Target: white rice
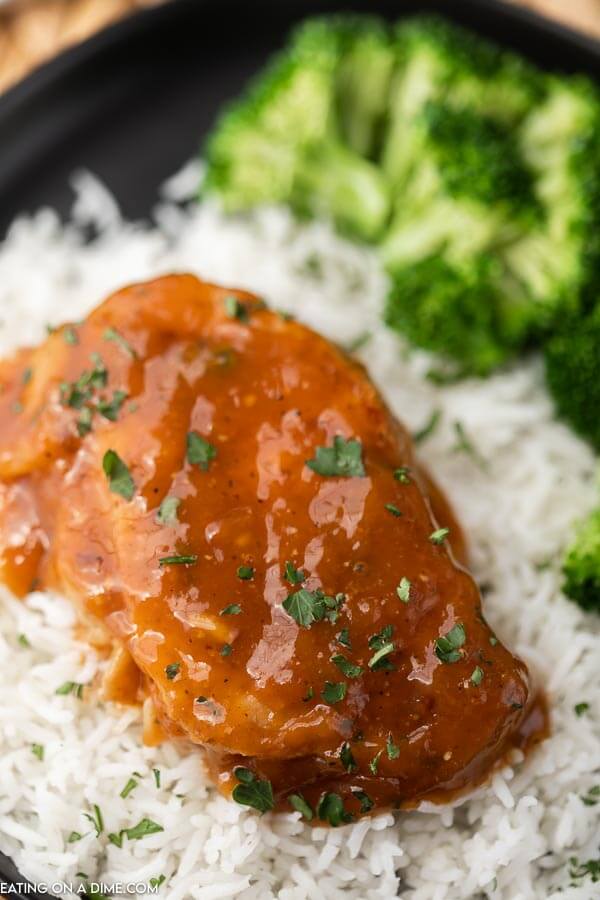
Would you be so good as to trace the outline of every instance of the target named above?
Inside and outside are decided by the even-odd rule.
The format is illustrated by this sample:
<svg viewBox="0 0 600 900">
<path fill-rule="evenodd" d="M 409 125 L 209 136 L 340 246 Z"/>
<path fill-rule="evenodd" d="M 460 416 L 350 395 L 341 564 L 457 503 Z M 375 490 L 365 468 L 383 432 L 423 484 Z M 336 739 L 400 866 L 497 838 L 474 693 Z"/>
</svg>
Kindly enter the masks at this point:
<svg viewBox="0 0 600 900">
<path fill-rule="evenodd" d="M 486 589 L 486 612 L 495 630 L 528 661 L 550 697 L 553 719 L 552 736 L 524 763 L 519 755 L 475 797 L 453 809 L 428 807 L 408 814 L 384 815 L 336 830 L 303 827 L 297 814 L 259 817 L 222 798 L 207 783 L 197 756 L 167 745 L 157 749 L 143 748 L 138 712 L 101 706 L 93 697 L 56 696 L 55 689 L 65 681 L 89 682 L 100 664 L 92 651 L 74 639 L 72 607 L 62 599 L 36 592 L 22 604 L 3 591 L 0 614 L 0 847 L 32 881 L 75 881 L 78 871 L 103 882 L 143 882 L 164 874 L 160 895 L 173 900 L 344 898 L 392 898 L 398 893 L 412 900 L 488 897 L 510 900 L 555 897 L 589 900 L 600 893 L 589 877 L 571 880 L 569 857 L 599 858 L 600 807 L 582 801 L 600 780 L 600 663 L 598 623 L 560 595 L 560 557 L 573 525 L 595 502 L 594 459 L 584 444 L 554 419 L 539 360 L 531 359 L 485 381 L 438 387 L 423 379 L 431 360 L 423 353 L 412 353 L 380 323 L 379 314 L 387 283 L 373 254 L 337 238 L 326 224 L 297 225 L 284 210 L 268 210 L 245 220 L 228 220 L 212 205 L 177 206 L 198 177 L 192 168 L 173 179 L 152 228 L 126 223 L 108 193 L 89 175 L 79 174 L 73 224 L 64 228 L 49 209 L 15 223 L 0 253 L 0 353 L 44 337 L 45 324 L 80 319 L 109 291 L 130 281 L 174 270 L 196 272 L 206 278 L 252 289 L 335 340 L 347 342 L 368 329 L 373 337 L 359 353 L 393 410 L 414 429 L 422 425 L 436 407 L 444 410 L 441 424 L 421 452 L 448 492 L 470 536 L 475 573 Z M 106 835 L 136 824 L 145 816 L 161 824 L 165 831 L 115 848 Z M 471 456 L 454 451 L 456 422 L 460 421 L 487 465 L 484 471 Z M 105 828 L 99 838 L 85 815 L 95 804 L 102 810 Z M 83 244 L 82 227 L 94 223 L 102 233 L 92 244 Z M 139 786 L 124 800 L 118 795 L 135 770 Z M 45 746 L 43 762 L 31 750 L 32 742 Z M 578 718 L 573 708 L 584 701 L 590 711 Z M 66 843 L 72 830 L 85 835 L 78 842 Z M 156 788 L 152 768 L 161 769 L 161 787 Z M 30 650 L 18 644 L 21 633 L 31 642 Z"/>
</svg>

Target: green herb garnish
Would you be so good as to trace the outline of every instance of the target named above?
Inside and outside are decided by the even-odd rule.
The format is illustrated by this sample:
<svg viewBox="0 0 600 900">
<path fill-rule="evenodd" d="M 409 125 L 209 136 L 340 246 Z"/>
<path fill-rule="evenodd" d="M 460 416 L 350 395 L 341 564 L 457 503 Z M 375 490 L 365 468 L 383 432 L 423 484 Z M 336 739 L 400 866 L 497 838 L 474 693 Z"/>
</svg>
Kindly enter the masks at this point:
<svg viewBox="0 0 600 900">
<path fill-rule="evenodd" d="M 161 774 L 159 769 L 157 768 L 153 768 L 153 774 L 155 782 L 156 789 L 160 788 L 161 784 Z"/>
<path fill-rule="evenodd" d="M 202 471 L 207 471 L 210 463 L 217 456 L 217 452 L 216 448 L 200 435 L 197 432 L 193 431 L 187 434 L 186 442 L 187 448 L 187 459 L 190 464 L 199 466 Z"/>
<path fill-rule="evenodd" d="M 429 538 L 430 542 L 436 545 L 442 545 L 450 532 L 450 530 L 447 526 L 436 530 L 430 534 Z"/>
<path fill-rule="evenodd" d="M 135 485 L 133 479 L 127 466 L 114 450 L 110 449 L 105 452 L 102 464 L 104 472 L 108 480 L 110 491 L 121 496 L 128 501 L 133 498 L 135 491 Z"/>
<path fill-rule="evenodd" d="M 343 801 L 339 795 L 335 793 L 329 792 L 321 795 L 317 805 L 316 813 L 319 819 L 327 822 L 333 827 L 337 827 L 342 824 L 352 821 L 353 817 L 351 814 L 345 811 Z"/>
<path fill-rule="evenodd" d="M 227 643 L 225 643 L 222 647 L 220 651 L 220 655 L 223 657 L 226 657 L 232 654 L 233 648 L 231 644 Z"/>
<path fill-rule="evenodd" d="M 87 813 L 83 814 L 92 824 L 96 832 L 96 836 L 98 836 L 103 832 L 104 828 L 103 816 L 99 807 L 97 804 L 93 804 L 93 814 Z"/>
<path fill-rule="evenodd" d="M 300 813 L 306 821 L 311 821 L 314 816 L 313 810 L 303 796 L 299 793 L 295 794 L 288 795 L 288 801 L 294 810 Z"/>
<path fill-rule="evenodd" d="M 317 447 L 315 451 L 315 457 L 305 462 L 307 467 L 318 474 L 327 477 L 364 477 L 366 474 L 362 459 L 362 444 L 357 440 L 347 440 L 339 435 L 335 435 L 332 447 Z"/>
<path fill-rule="evenodd" d="M 339 643 L 348 648 L 351 649 L 351 642 L 349 634 L 349 630 L 347 627 L 342 629 L 336 636 L 336 639 Z"/>
<path fill-rule="evenodd" d="M 465 627 L 460 623 L 458 623 L 443 636 L 437 638 L 435 642 L 435 652 L 439 659 L 444 663 L 453 663 L 458 662 L 461 658 L 460 648 L 464 645 L 466 638 Z"/>
<path fill-rule="evenodd" d="M 225 311 L 228 317 L 246 323 L 249 319 L 249 311 L 247 305 L 234 295 L 229 295 L 224 298 Z"/>
<path fill-rule="evenodd" d="M 115 389 L 112 400 L 102 400 L 98 402 L 97 407 L 99 413 L 109 420 L 114 422 L 117 421 L 120 410 L 128 395 L 125 391 Z"/>
<path fill-rule="evenodd" d="M 55 692 L 58 695 L 67 695 L 72 694 L 79 699 L 82 699 L 84 684 L 69 681 L 62 684 Z"/>
<path fill-rule="evenodd" d="M 369 765 L 370 770 L 373 775 L 377 775 L 379 762 L 383 752 L 381 749 L 370 762 Z"/>
<path fill-rule="evenodd" d="M 580 702 L 574 706 L 574 710 L 577 717 L 582 717 L 589 709 L 591 705 L 587 702 Z"/>
<path fill-rule="evenodd" d="M 340 759 L 346 771 L 350 772 L 354 771 L 358 768 L 349 743 L 345 741 L 340 750 Z"/>
<path fill-rule="evenodd" d="M 400 753 L 400 747 L 395 744 L 392 734 L 391 733 L 387 736 L 386 743 L 386 752 L 389 760 L 393 760 L 399 757 Z"/>
<path fill-rule="evenodd" d="M 254 577 L 255 571 L 253 567 L 243 565 L 238 567 L 237 572 L 237 577 L 241 580 L 252 580 Z"/>
<path fill-rule="evenodd" d="M 403 577 L 397 587 L 396 592 L 399 599 L 404 603 L 409 603 L 410 599 L 411 582 L 405 577 Z"/>
<path fill-rule="evenodd" d="M 134 777 L 130 777 L 124 787 L 120 793 L 120 797 L 124 799 L 138 786 L 138 782 Z"/>
<path fill-rule="evenodd" d="M 236 603 L 234 603 L 225 607 L 220 611 L 219 615 L 223 616 L 226 615 L 238 615 L 242 613 L 242 609 L 240 605 Z"/>
<path fill-rule="evenodd" d="M 165 831 L 163 827 L 148 818 L 143 818 L 135 827 L 123 830 L 129 840 L 138 840 L 150 835 Z"/>
<path fill-rule="evenodd" d="M 321 693 L 323 700 L 330 705 L 334 705 L 345 698 L 347 690 L 347 685 L 344 683 L 335 683 L 326 681 L 323 689 Z"/>
<path fill-rule="evenodd" d="M 363 791 L 359 789 L 351 788 L 352 793 L 355 798 L 360 802 L 360 812 L 365 813 L 369 812 L 374 806 L 374 801 Z"/>
<path fill-rule="evenodd" d="M 411 483 L 410 470 L 408 467 L 405 466 L 395 469 L 393 475 L 395 480 L 402 484 L 407 484 Z"/>
<path fill-rule="evenodd" d="M 31 746 L 31 751 L 35 757 L 36 756 L 38 760 L 43 761 L 44 755 L 45 750 L 43 745 L 34 742 Z"/>
<path fill-rule="evenodd" d="M 355 664 L 348 660 L 343 655 L 339 654 L 331 657 L 331 661 L 346 677 L 353 678 L 358 678 L 362 673 L 364 669 L 360 666 Z"/>
<path fill-rule="evenodd" d="M 243 767 L 236 767 L 234 770 L 234 775 L 240 783 L 234 787 L 232 794 L 234 801 L 242 805 L 248 806 L 257 810 L 262 814 L 273 809 L 275 805 L 271 783 L 267 780 L 259 780 L 251 770 Z"/>
<path fill-rule="evenodd" d="M 476 666 L 471 675 L 471 681 L 475 686 L 479 686 L 483 679 L 484 674 L 483 670 L 480 666 Z"/>
<path fill-rule="evenodd" d="M 384 504 L 384 508 L 389 512 L 395 517 L 402 517 L 402 512 L 398 507 L 391 503 Z"/>
<path fill-rule="evenodd" d="M 291 585 L 297 585 L 302 583 L 306 577 L 303 571 L 295 568 L 293 564 L 289 561 L 285 562 L 285 572 L 284 576 L 286 581 Z"/>
<path fill-rule="evenodd" d="M 165 667 L 165 673 L 168 680 L 174 680 L 179 673 L 182 665 L 178 662 L 173 663 L 169 664 Z"/>
<path fill-rule="evenodd" d="M 78 335 L 73 327 L 66 327 L 62 333 L 62 337 L 66 344 L 71 345 L 77 345 L 79 342 Z"/>
<path fill-rule="evenodd" d="M 296 592 L 289 595 L 283 603 L 283 607 L 290 616 L 303 627 L 308 628 L 314 623 L 327 619 L 332 623 L 336 621 L 341 606 L 345 599 L 345 595 L 339 593 L 334 597 L 325 595 L 320 589 L 313 591 L 302 588 Z"/>
<path fill-rule="evenodd" d="M 190 554 L 186 555 L 174 555 L 163 557 L 159 559 L 159 563 L 160 567 L 174 565 L 192 565 L 196 564 L 198 560 L 198 556 L 194 554 Z"/>
<path fill-rule="evenodd" d="M 413 439 L 417 445 L 423 442 L 431 436 L 438 426 L 442 415 L 441 410 L 437 409 L 432 412 L 430 417 L 424 426 L 413 434 Z"/>
<path fill-rule="evenodd" d="M 161 503 L 158 511 L 156 515 L 156 518 L 159 523 L 165 525 L 173 525 L 178 523 L 178 510 L 181 503 L 181 499 L 174 497 L 165 497 Z"/>
<path fill-rule="evenodd" d="M 117 343 L 131 358 L 137 358 L 137 353 L 127 340 L 115 329 L 110 327 L 103 332 L 103 339 L 107 341 Z"/>
</svg>

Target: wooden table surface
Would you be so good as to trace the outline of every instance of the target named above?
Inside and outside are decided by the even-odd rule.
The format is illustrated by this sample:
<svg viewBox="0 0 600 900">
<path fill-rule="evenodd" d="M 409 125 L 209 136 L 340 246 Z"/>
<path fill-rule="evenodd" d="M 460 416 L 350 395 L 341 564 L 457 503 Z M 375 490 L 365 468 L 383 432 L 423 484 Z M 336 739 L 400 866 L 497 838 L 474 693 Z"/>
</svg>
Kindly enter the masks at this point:
<svg viewBox="0 0 600 900">
<path fill-rule="evenodd" d="M 16 82 L 37 65 L 58 52 L 61 48 L 82 40 L 107 24 L 139 8 L 159 3 L 166 0 L 12 0 L 0 7 L 0 92 Z M 588 33 L 600 36 L 600 0 L 510 0 L 515 3 L 530 7 Z"/>
</svg>

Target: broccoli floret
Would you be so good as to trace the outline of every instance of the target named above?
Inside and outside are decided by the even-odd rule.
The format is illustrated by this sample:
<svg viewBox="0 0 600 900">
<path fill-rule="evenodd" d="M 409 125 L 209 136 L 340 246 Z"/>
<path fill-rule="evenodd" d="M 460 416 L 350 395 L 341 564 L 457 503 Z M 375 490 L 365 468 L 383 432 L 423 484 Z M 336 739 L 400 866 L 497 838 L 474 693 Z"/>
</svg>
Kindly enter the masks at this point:
<svg viewBox="0 0 600 900">
<path fill-rule="evenodd" d="M 298 161 L 306 149 L 334 133 L 334 75 L 338 59 L 338 46 L 329 40 L 328 33 L 315 25 L 311 28 L 303 29 L 296 42 L 272 61 L 266 72 L 261 74 L 250 86 L 245 96 L 222 114 L 206 146 L 207 174 L 204 189 L 219 193 L 225 208 L 231 211 L 247 209 L 262 203 L 288 202 L 293 188 Z"/>
<path fill-rule="evenodd" d="M 344 232 L 366 240 L 376 240 L 387 221 L 390 203 L 385 180 L 376 166 L 340 140 L 342 134 L 352 143 L 372 146 L 385 105 L 381 93 L 370 99 L 370 86 L 383 89 L 390 56 L 384 31 L 372 23 L 362 31 L 355 20 L 311 20 L 297 30 L 288 49 L 279 56 L 249 90 L 248 95 L 224 114 L 208 144 L 206 190 L 218 192 L 225 209 L 239 211 L 261 204 L 284 202 L 293 206 L 299 213 L 331 217 Z M 353 84 L 342 62 L 346 54 L 355 54 L 358 59 L 370 60 L 378 69 L 372 80 Z M 354 104 L 355 114 L 337 121 L 341 95 Z"/>
<path fill-rule="evenodd" d="M 557 411 L 580 434 L 590 440 L 596 451 L 600 449 L 600 305 L 585 315 L 574 313 L 564 319 L 559 330 L 548 340 L 544 348 L 547 382 L 553 397 Z"/>
<path fill-rule="evenodd" d="M 389 28 L 379 20 L 360 16 L 341 16 L 329 20 L 329 25 L 336 33 L 340 48 L 340 60 L 336 76 L 336 110 L 339 136 L 352 150 L 369 159 L 376 159 L 381 149 L 391 81 L 396 62 L 396 53 Z"/>
<path fill-rule="evenodd" d="M 494 281 L 494 260 L 481 255 L 475 265 L 466 267 L 452 266 L 437 254 L 395 272 L 386 307 L 386 322 L 392 327 L 404 333 L 413 343 L 442 355 L 454 363 L 452 374 L 457 377 L 467 374 L 484 375 L 504 361 L 509 353 L 510 342 L 503 332 L 505 326 L 496 313 L 500 305 Z"/>
<path fill-rule="evenodd" d="M 585 610 L 600 613 L 600 510 L 596 510 L 580 526 L 572 545 L 567 550 L 563 564 L 564 583 L 563 592 Z"/>
<path fill-rule="evenodd" d="M 468 107 L 456 108 L 438 101 L 428 101 L 424 107 L 422 117 L 428 147 L 432 151 L 445 188 L 450 195 L 467 197 L 484 204 L 505 203 L 514 213 L 522 210 L 537 211 L 538 207 L 534 192 L 534 174 L 524 161 L 513 130 L 499 122 Z"/>
</svg>

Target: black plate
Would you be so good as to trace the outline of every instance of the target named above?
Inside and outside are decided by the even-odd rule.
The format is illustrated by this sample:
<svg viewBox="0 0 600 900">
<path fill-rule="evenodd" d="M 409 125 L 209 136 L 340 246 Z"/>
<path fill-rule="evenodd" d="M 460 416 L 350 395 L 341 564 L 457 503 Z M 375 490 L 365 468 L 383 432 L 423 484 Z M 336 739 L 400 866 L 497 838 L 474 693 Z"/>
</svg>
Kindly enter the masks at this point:
<svg viewBox="0 0 600 900">
<path fill-rule="evenodd" d="M 292 24 L 307 15 L 353 9 L 393 17 L 434 9 L 523 54 L 542 66 L 567 71 L 583 71 L 600 81 L 600 44 L 522 10 L 491 0 L 421 0 L 347 0 L 176 0 L 168 5 L 137 14 L 48 63 L 0 99 L 0 237 L 16 214 L 48 204 L 66 214 L 72 199 L 67 178 L 77 168 L 86 167 L 100 176 L 114 193 L 127 217 L 146 217 L 154 206 L 158 185 L 197 152 L 222 103 L 239 91 L 249 75 L 261 66 L 269 53 L 281 45 Z M 0 880 L 13 884 L 22 881 L 8 859 L 0 853 Z M 28 893 L 29 900 L 39 900 L 36 894 Z"/>
</svg>

